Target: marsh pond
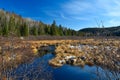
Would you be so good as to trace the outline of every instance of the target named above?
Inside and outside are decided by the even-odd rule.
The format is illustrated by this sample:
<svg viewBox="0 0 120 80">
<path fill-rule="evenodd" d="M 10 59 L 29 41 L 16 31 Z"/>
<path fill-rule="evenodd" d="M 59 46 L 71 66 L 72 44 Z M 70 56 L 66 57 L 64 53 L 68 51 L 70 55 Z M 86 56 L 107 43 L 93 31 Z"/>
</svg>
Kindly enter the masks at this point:
<svg viewBox="0 0 120 80">
<path fill-rule="evenodd" d="M 9 70 L 4 73 L 2 74 L 4 74 L 8 77 L 7 80 L 120 80 L 120 72 L 118 71 L 114 71 L 104 68 L 101 67 L 96 65 L 88 66 L 90 65 L 81 66 L 77 66 L 68 64 L 64 64 L 64 65 L 60 67 L 56 67 L 49 65 L 49 60 L 55 57 L 54 53 L 55 49 L 55 47 L 53 46 L 49 46 L 49 51 L 47 52 L 43 52 L 43 54 L 36 58 L 29 63 L 24 63 L 20 65 L 16 68 L 11 70 Z"/>
</svg>

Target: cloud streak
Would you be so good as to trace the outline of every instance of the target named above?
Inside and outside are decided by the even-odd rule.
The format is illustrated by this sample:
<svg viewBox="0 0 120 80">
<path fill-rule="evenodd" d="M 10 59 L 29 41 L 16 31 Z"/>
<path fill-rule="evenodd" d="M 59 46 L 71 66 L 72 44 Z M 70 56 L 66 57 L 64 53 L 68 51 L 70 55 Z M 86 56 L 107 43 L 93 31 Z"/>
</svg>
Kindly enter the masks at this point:
<svg viewBox="0 0 120 80">
<path fill-rule="evenodd" d="M 120 10 L 119 12 L 120 5 L 120 1 L 118 0 L 114 0 L 108 1 L 110 0 L 103 0 L 105 1 L 98 0 L 99 4 L 98 2 L 99 7 L 101 4 L 103 6 L 101 10 L 104 10 L 106 12 L 102 14 L 106 15 L 104 16 L 116 17 L 120 16 Z"/>
<path fill-rule="evenodd" d="M 110 26 L 115 25 L 119 25 L 120 23 L 119 24 L 120 20 L 118 19 L 114 19 L 120 17 L 120 9 L 119 11 L 120 5 L 120 0 L 90 0 L 92 1 L 84 0 L 70 0 L 70 1 L 65 3 L 65 4 L 62 5 L 63 12 L 64 12 L 68 15 L 72 16 L 73 19 L 78 20 L 93 20 L 95 18 L 102 19 L 106 22 L 104 23 L 109 23 L 112 25 Z M 118 20 L 117 22 L 115 21 Z M 108 25 L 110 24 L 105 24 Z"/>
<path fill-rule="evenodd" d="M 64 10 L 66 12 L 70 14 L 74 14 L 75 15 L 79 13 L 80 14 L 82 12 L 86 12 L 84 11 L 90 8 L 91 8 L 91 3 L 80 1 L 82 0 L 71 0 L 73 1 L 67 2 L 67 3 L 62 5 L 62 7 Z"/>
</svg>

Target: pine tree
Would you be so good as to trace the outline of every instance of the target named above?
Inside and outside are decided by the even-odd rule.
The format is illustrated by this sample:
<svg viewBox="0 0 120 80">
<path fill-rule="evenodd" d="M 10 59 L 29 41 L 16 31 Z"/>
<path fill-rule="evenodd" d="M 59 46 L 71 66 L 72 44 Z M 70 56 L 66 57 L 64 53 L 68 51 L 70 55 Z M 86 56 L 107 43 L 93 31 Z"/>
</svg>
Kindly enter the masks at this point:
<svg viewBox="0 0 120 80">
<path fill-rule="evenodd" d="M 15 34 L 20 37 L 21 35 L 20 31 L 20 27 L 21 27 L 19 22 L 17 22 L 16 25 Z"/>
<path fill-rule="evenodd" d="M 38 31 L 38 35 L 45 35 L 45 26 L 43 24 L 39 24 Z"/>
<path fill-rule="evenodd" d="M 46 35 L 50 35 L 50 26 L 48 25 L 45 26 L 45 31 Z"/>
<path fill-rule="evenodd" d="M 25 23 L 24 26 L 24 36 L 29 36 L 29 28 Z"/>
<path fill-rule="evenodd" d="M 11 33 L 15 32 L 15 19 L 13 15 L 11 15 L 9 22 L 9 30 Z"/>
<path fill-rule="evenodd" d="M 63 33 L 63 29 L 61 25 L 59 25 L 59 35 L 61 36 L 65 35 Z"/>
<path fill-rule="evenodd" d="M 37 27 L 34 26 L 32 29 L 32 33 L 35 37 L 36 36 L 38 35 L 38 31 Z"/>
<path fill-rule="evenodd" d="M 51 35 L 57 35 L 55 36 L 59 35 L 58 32 L 58 30 L 55 20 L 54 20 L 51 26 Z"/>
<path fill-rule="evenodd" d="M 2 33 L 3 36 L 8 36 L 9 32 L 8 28 L 8 24 L 7 23 L 3 26 Z"/>
<path fill-rule="evenodd" d="M 63 32 L 65 36 L 69 36 L 68 35 L 67 27 L 66 29 L 65 27 Z"/>
<path fill-rule="evenodd" d="M 20 35 L 23 36 L 29 36 L 29 27 L 25 24 L 27 23 L 25 23 L 21 25 L 20 28 Z"/>
<path fill-rule="evenodd" d="M 36 35 L 34 36 L 41 35 L 46 35 L 61 36 L 70 36 L 79 35 L 79 33 L 77 31 L 60 26 L 62 25 L 57 26 L 55 19 L 52 24 L 48 25 L 41 22 L 37 22 L 32 20 L 24 19 L 20 16 L 13 13 L 6 12 L 2 10 L 0 10 L 0 35 L 3 36 L 1 35 L 6 36 L 13 36 L 13 35 L 17 36 L 15 35 L 20 36 L 29 36 L 29 34 L 32 35 Z"/>
</svg>

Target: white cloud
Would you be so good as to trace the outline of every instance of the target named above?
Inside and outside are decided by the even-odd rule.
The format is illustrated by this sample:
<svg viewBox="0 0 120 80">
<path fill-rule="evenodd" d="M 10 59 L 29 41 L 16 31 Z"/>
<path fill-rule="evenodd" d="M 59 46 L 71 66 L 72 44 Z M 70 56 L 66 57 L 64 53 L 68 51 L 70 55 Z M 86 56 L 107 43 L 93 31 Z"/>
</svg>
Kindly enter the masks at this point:
<svg viewBox="0 0 120 80">
<path fill-rule="evenodd" d="M 70 1 L 63 4 L 62 3 L 62 8 L 63 12 L 66 12 L 64 13 L 68 15 L 74 20 L 80 20 L 85 21 L 92 20 L 92 22 L 95 18 L 100 19 L 104 21 L 105 21 L 105 25 L 112 25 L 110 26 L 115 25 L 119 25 L 120 23 L 120 19 L 118 19 L 120 16 L 120 9 L 119 11 L 120 7 L 120 0 L 88 0 L 90 1 L 86 0 L 70 0 Z"/>
<path fill-rule="evenodd" d="M 120 17 L 120 9 L 119 11 L 120 7 L 120 0 L 98 0 L 98 3 L 96 3 L 100 6 L 101 4 L 101 10 L 103 10 L 106 12 L 102 13 L 106 16 L 115 17 Z"/>
<path fill-rule="evenodd" d="M 96 5 L 93 0 L 92 2 L 85 0 L 72 0 L 68 2 L 66 2 L 66 3 L 62 5 L 63 12 L 64 12 L 68 15 L 69 15 L 71 19 L 83 21 L 87 21 L 91 19 L 94 20 L 94 18 L 99 17 L 97 16 L 96 15 L 98 11 L 98 9 L 96 9 Z"/>
<path fill-rule="evenodd" d="M 95 27 L 96 26 L 96 22 L 95 19 L 101 20 L 104 21 L 104 25 L 107 26 L 112 26 L 119 25 L 120 21 L 120 19 L 118 19 L 120 16 L 120 0 L 66 0 L 66 2 L 61 4 L 61 5 L 59 9 L 55 8 L 57 9 L 44 9 L 42 10 L 44 14 L 45 13 L 48 17 L 51 17 L 56 20 L 56 19 L 60 21 L 61 19 L 61 21 L 65 21 L 66 22 L 65 24 L 69 23 L 69 25 L 73 25 L 74 24 L 76 26 L 85 26 L 87 25 L 88 27 L 91 26 Z"/>
<path fill-rule="evenodd" d="M 72 19 L 85 21 L 88 20 L 89 20 L 89 18 L 83 17 L 74 16 L 70 18 L 72 18 Z"/>
<path fill-rule="evenodd" d="M 120 9 L 119 11 L 120 7 L 120 0 L 93 0 L 89 1 L 85 0 L 72 0 L 62 5 L 63 11 L 64 11 L 69 14 L 75 15 L 86 14 L 95 14 L 95 13 L 99 14 L 103 15 L 102 14 L 110 16 L 120 16 Z"/>
<path fill-rule="evenodd" d="M 65 14 L 60 12 L 60 16 L 62 19 L 69 20 L 69 17 L 65 16 Z"/>
<path fill-rule="evenodd" d="M 67 13 L 70 14 L 75 14 L 73 15 L 79 14 L 86 10 L 90 8 L 93 9 L 91 7 L 91 3 L 82 1 L 80 0 L 73 0 L 71 1 L 66 3 L 62 5 L 63 10 Z"/>
<path fill-rule="evenodd" d="M 106 26 L 116 26 L 120 25 L 120 20 L 116 19 L 112 19 L 108 21 L 108 25 Z"/>
<path fill-rule="evenodd" d="M 120 0 L 101 0 L 103 1 L 99 0 L 99 6 L 102 5 L 103 6 L 101 10 L 102 10 L 106 11 L 103 13 L 103 17 L 105 18 L 109 18 L 106 22 L 106 26 L 116 26 L 120 25 L 120 18 L 119 20 L 120 14 L 120 9 L 119 11 L 120 7 Z M 101 2 L 100 3 L 100 1 L 101 1 Z"/>
<path fill-rule="evenodd" d="M 48 9 L 47 11 L 43 11 L 45 14 L 54 18 L 58 18 L 59 14 L 59 12 L 50 10 L 50 12 Z"/>
</svg>

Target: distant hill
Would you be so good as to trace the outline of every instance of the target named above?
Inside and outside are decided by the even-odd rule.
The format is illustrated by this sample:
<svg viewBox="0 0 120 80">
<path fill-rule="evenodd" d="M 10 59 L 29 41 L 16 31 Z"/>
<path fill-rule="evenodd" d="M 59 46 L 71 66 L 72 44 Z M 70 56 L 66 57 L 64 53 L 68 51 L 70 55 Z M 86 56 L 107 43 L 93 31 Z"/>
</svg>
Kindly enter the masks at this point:
<svg viewBox="0 0 120 80">
<path fill-rule="evenodd" d="M 82 33 L 83 33 L 88 36 L 120 36 L 120 26 L 116 26 L 116 27 L 102 28 L 85 28 L 78 31 Z"/>
<path fill-rule="evenodd" d="M 85 28 L 78 31 L 76 31 L 72 29 L 64 27 L 61 25 L 57 25 L 55 20 L 54 19 L 52 24 L 48 24 L 44 23 L 41 21 L 36 21 L 29 18 L 23 18 L 23 17 L 19 15 L 14 13 L 15 12 L 9 12 L 2 9 L 0 9 L 0 36 L 39 36 L 43 35 L 47 36 L 45 35 L 52 36 L 120 36 L 120 26 L 113 27 L 107 28 Z"/>
</svg>

